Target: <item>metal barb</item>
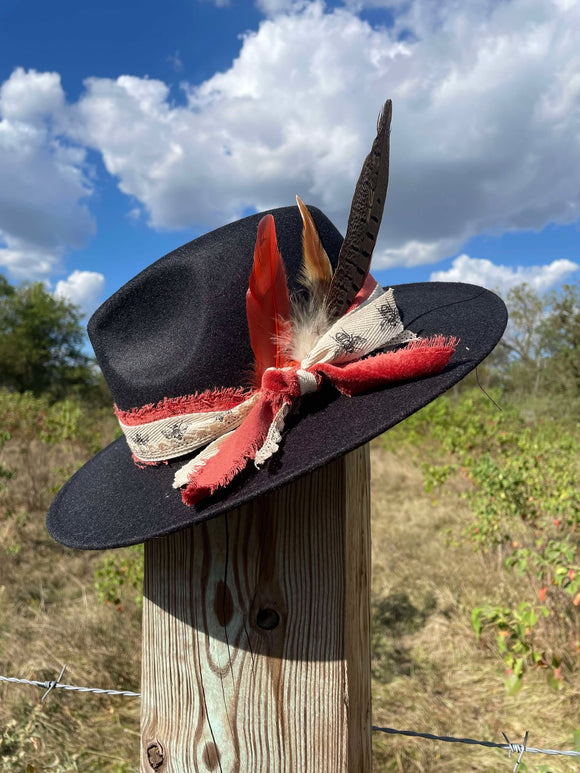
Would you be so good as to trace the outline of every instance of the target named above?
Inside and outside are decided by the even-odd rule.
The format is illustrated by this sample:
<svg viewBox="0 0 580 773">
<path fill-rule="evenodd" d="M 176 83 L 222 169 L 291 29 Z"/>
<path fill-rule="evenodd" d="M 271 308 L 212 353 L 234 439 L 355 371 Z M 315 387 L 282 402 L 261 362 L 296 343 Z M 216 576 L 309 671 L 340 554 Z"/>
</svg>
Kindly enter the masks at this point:
<svg viewBox="0 0 580 773">
<path fill-rule="evenodd" d="M 67 666 L 64 665 L 57 680 L 55 681 L 49 681 L 44 684 L 48 688 L 41 699 L 42 703 L 54 688 L 55 689 L 59 684 L 63 676 Z"/>
<path fill-rule="evenodd" d="M 526 731 L 523 744 L 522 745 L 516 744 L 512 744 L 509 740 L 506 734 L 502 732 L 502 736 L 503 735 L 508 745 L 509 749 L 509 753 L 508 758 L 511 758 L 512 753 L 517 753 L 519 750 L 519 756 L 513 769 L 513 773 L 517 773 L 518 770 L 523 757 L 523 755 L 527 748 L 527 744 L 529 733 L 529 731 Z"/>
<path fill-rule="evenodd" d="M 530 731 L 526 731 L 522 748 L 516 764 L 514 768 L 513 773 L 517 773 L 518 769 L 524 753 L 526 750 L 529 732 Z"/>
</svg>

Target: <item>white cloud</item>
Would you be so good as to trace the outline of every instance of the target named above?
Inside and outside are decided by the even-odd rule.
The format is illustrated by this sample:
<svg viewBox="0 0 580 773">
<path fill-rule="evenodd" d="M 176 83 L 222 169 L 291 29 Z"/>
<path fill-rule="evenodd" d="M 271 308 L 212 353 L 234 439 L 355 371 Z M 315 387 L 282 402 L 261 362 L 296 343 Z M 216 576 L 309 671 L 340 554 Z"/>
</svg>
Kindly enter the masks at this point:
<svg viewBox="0 0 580 773">
<path fill-rule="evenodd" d="M 449 256 L 449 254 L 457 251 L 459 239 L 455 238 L 442 238 L 431 242 L 412 239 L 407 240 L 402 246 L 376 250 L 373 256 L 373 265 L 377 267 L 399 266 L 403 265 L 409 267 L 426 264 L 434 263 Z"/>
<path fill-rule="evenodd" d="M 563 259 L 554 260 L 549 264 L 538 266 L 520 266 L 516 268 L 495 264 L 486 259 L 473 258 L 464 254 L 454 259 L 451 269 L 433 272 L 430 277 L 430 281 L 464 282 L 480 285 L 492 290 L 498 290 L 504 297 L 512 287 L 526 283 L 540 294 L 557 284 L 563 281 L 570 275 L 580 269 L 580 265 L 569 260 Z"/>
<path fill-rule="evenodd" d="M 0 113 L 5 120 L 27 123 L 42 123 L 46 116 L 58 114 L 64 105 L 64 96 L 60 81 L 60 77 L 57 73 L 49 72 L 40 73 L 33 70 L 27 71 L 17 67 L 13 72 L 9 79 L 3 83 L 0 92 Z"/>
<path fill-rule="evenodd" d="M 472 234 L 543 228 L 548 223 L 571 223 L 580 219 L 580 136 L 576 127 L 580 103 L 580 60 L 576 52 L 580 26 L 580 4 L 562 0 L 484 0 L 459 5 L 453 0 L 348 0 L 343 8 L 328 10 L 320 0 L 256 0 L 267 19 L 243 37 L 240 52 L 230 68 L 199 85 L 183 84 L 188 104 L 176 104 L 165 82 L 124 75 L 116 79 L 90 78 L 78 103 L 67 105 L 58 74 L 18 70 L 0 87 L 0 260 L 15 277 L 46 277 L 56 270 L 67 249 L 82 246 L 94 227 L 86 202 L 93 188 L 85 157 L 87 146 L 100 152 L 107 169 L 130 200 L 130 219 L 140 210 L 155 228 L 216 227 L 250 210 L 294 203 L 294 194 L 321 207 L 344 230 L 354 184 L 374 132 L 375 117 L 385 97 L 394 98 L 390 190 L 374 267 L 432 263 L 458 251 Z M 357 15 L 357 8 L 387 6 L 395 19 L 390 27 L 373 27 Z"/>
<path fill-rule="evenodd" d="M 59 250 L 43 250 L 30 245 L 27 241 L 5 235 L 3 239 L 0 231 L 0 265 L 7 269 L 11 277 L 19 281 L 39 279 L 46 279 L 59 267 L 61 256 Z"/>
<path fill-rule="evenodd" d="M 66 247 L 81 247 L 95 227 L 84 200 L 90 195 L 91 187 L 85 168 L 85 150 L 75 145 L 58 133 L 57 126 L 63 117 L 64 95 L 58 74 L 26 71 L 19 68 L 0 86 L 0 265 L 7 267 L 12 277 L 33 279 L 44 278 L 57 268 Z"/>
<path fill-rule="evenodd" d="M 60 280 L 57 284 L 54 293 L 55 297 L 65 298 L 81 308 L 86 316 L 93 312 L 102 296 L 105 285 L 105 277 L 100 273 L 89 271 L 84 271 L 74 270 L 66 280 Z"/>
<path fill-rule="evenodd" d="M 322 5 L 314 3 L 299 15 L 286 15 L 262 22 L 258 31 L 245 37 L 239 57 L 227 72 L 217 74 L 198 87 L 186 86 L 188 106 L 173 106 L 165 83 L 122 75 L 117 80 L 88 79 L 85 94 L 76 107 L 71 130 L 77 139 L 101 151 L 108 172 L 118 177 L 121 190 L 142 202 L 154 227 L 216 226 L 241 215 L 243 211 L 293 203 L 296 192 L 309 202 L 317 203 L 344 224 L 355 180 L 374 133 L 375 119 L 387 90 L 383 84 L 385 63 L 403 52 L 404 45 L 395 43 L 386 50 L 384 36 L 347 12 L 324 13 Z"/>
<path fill-rule="evenodd" d="M 275 15 L 244 36 L 239 55 L 230 68 L 198 86 L 184 84 L 188 106 L 175 105 L 164 82 L 121 75 L 117 80 L 93 78 L 86 81 L 86 91 L 72 113 L 68 130 L 76 140 L 100 151 L 108 171 L 118 178 L 120 189 L 140 202 L 157 228 L 199 227 L 205 230 L 240 216 L 244 211 L 293 203 L 295 194 L 325 210 L 343 230 L 354 184 L 373 135 L 375 117 L 385 97 L 394 98 L 390 190 L 375 266 L 428 263 L 455 252 L 472 234 L 542 228 L 549 223 L 572 223 L 580 217 L 580 136 L 576 127 L 580 100 L 580 60 L 577 54 L 580 6 L 559 0 L 480 0 L 474 3 L 422 0 L 387 3 L 395 12 L 395 26 L 374 28 L 349 8 L 326 10 L 320 1 L 309 3 L 301 10 L 286 0 L 260 0 L 264 10 Z"/>
<path fill-rule="evenodd" d="M 256 0 L 255 5 L 261 12 L 267 16 L 272 17 L 276 16 L 282 13 L 296 13 L 302 11 L 308 4 L 307 0 Z"/>
</svg>

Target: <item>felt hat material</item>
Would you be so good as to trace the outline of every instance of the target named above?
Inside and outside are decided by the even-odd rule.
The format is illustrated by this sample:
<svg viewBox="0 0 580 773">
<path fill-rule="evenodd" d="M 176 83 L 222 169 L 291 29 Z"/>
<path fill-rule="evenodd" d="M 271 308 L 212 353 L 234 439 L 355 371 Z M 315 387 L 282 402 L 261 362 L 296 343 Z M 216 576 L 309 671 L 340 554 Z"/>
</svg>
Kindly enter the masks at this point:
<svg viewBox="0 0 580 773">
<path fill-rule="evenodd" d="M 95 549 L 125 546 L 161 536 L 216 516 L 283 485 L 369 441 L 433 400 L 460 380 L 490 353 L 503 333 L 508 318 L 504 303 L 493 293 L 474 285 L 432 282 L 394 286 L 395 298 L 404 327 L 424 337 L 433 335 L 456 336 L 459 340 L 455 354 L 442 373 L 413 381 L 389 384 L 384 388 L 349 398 L 326 386 L 320 392 L 305 396 L 288 419 L 279 454 L 260 470 L 251 465 L 226 488 L 194 506 L 186 506 L 172 484 L 176 468 L 183 464 L 183 457 L 145 470 L 136 466 L 124 437 L 119 438 L 83 466 L 63 487 L 52 504 L 47 517 L 48 530 L 57 541 L 74 548 Z M 245 302 L 258 224 L 265 212 L 222 227 L 187 244 L 159 259 L 120 289 L 97 310 L 89 322 L 89 337 L 118 409 L 125 410 L 210 389 L 246 386 L 254 358 L 249 340 Z M 291 292 L 299 292 L 298 276 L 302 258 L 302 223 L 297 206 L 271 210 Z M 342 243 L 342 236 L 320 210 L 310 207 L 319 235 L 334 266 Z"/>
</svg>

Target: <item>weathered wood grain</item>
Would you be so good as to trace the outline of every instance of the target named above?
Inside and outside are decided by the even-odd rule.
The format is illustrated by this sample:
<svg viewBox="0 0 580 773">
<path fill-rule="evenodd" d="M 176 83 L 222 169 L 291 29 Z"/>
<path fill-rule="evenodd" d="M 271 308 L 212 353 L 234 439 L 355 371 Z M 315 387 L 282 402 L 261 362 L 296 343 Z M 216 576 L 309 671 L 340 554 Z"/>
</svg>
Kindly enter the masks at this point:
<svg viewBox="0 0 580 773">
<path fill-rule="evenodd" d="M 141 772 L 175 773 L 218 771 L 258 772 L 299 771 L 367 773 L 370 769 L 370 606 L 369 447 L 364 447 L 276 492 L 204 524 L 146 544 L 143 631 Z"/>
</svg>

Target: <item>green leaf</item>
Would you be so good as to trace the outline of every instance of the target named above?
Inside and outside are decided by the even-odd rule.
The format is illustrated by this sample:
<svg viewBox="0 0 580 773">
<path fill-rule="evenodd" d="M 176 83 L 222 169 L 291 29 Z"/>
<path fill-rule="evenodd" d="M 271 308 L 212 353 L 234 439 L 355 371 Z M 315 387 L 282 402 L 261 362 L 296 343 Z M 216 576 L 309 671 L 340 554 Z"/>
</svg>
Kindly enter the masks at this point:
<svg viewBox="0 0 580 773">
<path fill-rule="evenodd" d="M 481 615 L 482 611 L 481 608 L 476 607 L 472 609 L 471 618 L 472 626 L 476 635 L 477 639 L 479 639 L 481 635 L 482 631 L 482 624 Z"/>
<path fill-rule="evenodd" d="M 507 693 L 511 695 L 515 695 L 521 690 L 523 682 L 521 678 L 514 673 L 509 673 L 504 682 Z"/>
<path fill-rule="evenodd" d="M 515 661 L 514 666 L 514 673 L 520 680 L 523 675 L 524 669 L 524 660 L 523 658 L 519 658 Z"/>
</svg>

